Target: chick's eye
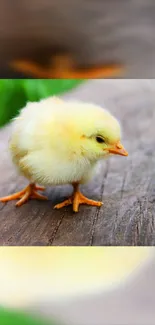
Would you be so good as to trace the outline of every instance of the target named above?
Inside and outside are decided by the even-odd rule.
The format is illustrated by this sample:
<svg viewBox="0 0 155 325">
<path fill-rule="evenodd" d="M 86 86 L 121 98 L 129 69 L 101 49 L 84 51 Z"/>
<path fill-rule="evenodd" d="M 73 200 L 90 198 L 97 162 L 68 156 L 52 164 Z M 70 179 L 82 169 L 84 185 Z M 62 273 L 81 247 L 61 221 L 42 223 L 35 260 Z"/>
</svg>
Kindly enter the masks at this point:
<svg viewBox="0 0 155 325">
<path fill-rule="evenodd" d="M 96 140 L 98 143 L 105 143 L 105 141 L 102 137 L 98 136 L 97 135 Z"/>
</svg>

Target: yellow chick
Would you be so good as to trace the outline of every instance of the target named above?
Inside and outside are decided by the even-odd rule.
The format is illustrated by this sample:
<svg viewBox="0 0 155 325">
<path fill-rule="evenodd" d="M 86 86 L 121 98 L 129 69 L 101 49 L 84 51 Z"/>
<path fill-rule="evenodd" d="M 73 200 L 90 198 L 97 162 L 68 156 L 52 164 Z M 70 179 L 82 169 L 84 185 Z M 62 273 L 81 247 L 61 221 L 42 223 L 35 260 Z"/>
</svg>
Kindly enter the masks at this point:
<svg viewBox="0 0 155 325">
<path fill-rule="evenodd" d="M 10 200 L 19 199 L 15 206 L 20 206 L 30 198 L 43 199 L 48 199 L 36 191 L 40 190 L 44 190 L 44 187 L 38 186 L 36 184 L 47 186 L 53 185 L 72 184 L 74 189 L 72 196 L 63 202 L 55 206 L 56 210 L 69 205 L 73 205 L 73 211 L 77 212 L 80 204 L 85 204 L 95 206 L 101 206 L 102 202 L 91 200 L 85 197 L 79 190 L 79 185 L 87 182 L 91 179 L 92 173 L 98 161 L 114 154 L 125 156 L 129 155 L 120 142 L 121 132 L 119 122 L 106 110 L 97 105 L 74 101 L 64 101 L 55 97 L 50 97 L 39 102 L 27 103 L 26 107 L 22 109 L 18 117 L 15 119 L 13 132 L 10 143 L 10 148 L 13 160 L 19 171 L 23 175 L 30 181 L 29 185 L 21 191 L 12 195 L 6 197 L 0 198 L 0 202 L 6 202 Z"/>
</svg>

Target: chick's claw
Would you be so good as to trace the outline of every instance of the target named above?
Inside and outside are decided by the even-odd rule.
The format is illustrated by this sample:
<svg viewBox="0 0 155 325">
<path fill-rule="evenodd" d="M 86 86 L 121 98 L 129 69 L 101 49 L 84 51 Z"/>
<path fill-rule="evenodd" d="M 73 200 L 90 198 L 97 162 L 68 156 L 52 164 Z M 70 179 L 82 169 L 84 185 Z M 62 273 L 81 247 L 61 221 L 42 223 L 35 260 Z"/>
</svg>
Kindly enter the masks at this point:
<svg viewBox="0 0 155 325">
<path fill-rule="evenodd" d="M 82 204 L 94 206 L 100 207 L 103 203 L 102 202 L 96 201 L 89 199 L 83 195 L 80 191 L 78 191 L 74 193 L 72 197 L 69 198 L 61 203 L 58 204 L 54 206 L 55 209 L 59 209 L 69 205 L 73 205 L 73 210 L 74 212 L 78 212 L 79 208 L 79 205 Z"/>
<path fill-rule="evenodd" d="M 54 209 L 59 209 L 73 204 L 73 198 L 71 197 L 67 199 L 61 203 L 58 204 L 54 206 Z"/>
<path fill-rule="evenodd" d="M 80 192 L 76 192 L 73 200 L 73 210 L 74 212 L 78 212 L 79 209 L 79 205 L 82 204 L 94 206 L 100 207 L 103 203 L 99 201 L 96 201 L 89 199 L 86 197 Z"/>
<path fill-rule="evenodd" d="M 21 191 L 11 195 L 4 197 L 0 198 L 0 202 L 6 203 L 7 202 L 13 200 L 19 199 L 19 200 L 16 204 L 17 208 L 18 207 L 22 205 L 28 201 L 30 199 L 36 199 L 43 200 L 47 200 L 47 197 L 42 195 L 37 192 L 37 190 L 42 190 L 42 191 L 46 188 L 38 186 L 37 186 L 34 184 L 29 184 L 28 186 Z"/>
</svg>

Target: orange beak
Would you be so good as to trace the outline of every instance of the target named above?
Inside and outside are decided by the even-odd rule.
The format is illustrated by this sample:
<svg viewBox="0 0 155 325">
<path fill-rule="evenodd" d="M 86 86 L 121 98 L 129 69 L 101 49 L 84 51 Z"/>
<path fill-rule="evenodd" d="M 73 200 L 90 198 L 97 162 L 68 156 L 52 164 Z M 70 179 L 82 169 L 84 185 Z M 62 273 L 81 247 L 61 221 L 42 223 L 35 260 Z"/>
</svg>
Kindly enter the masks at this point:
<svg viewBox="0 0 155 325">
<path fill-rule="evenodd" d="M 124 156 L 128 156 L 128 152 L 124 149 L 123 145 L 119 142 L 118 143 L 110 148 L 107 148 L 108 152 L 114 154 Z"/>
</svg>

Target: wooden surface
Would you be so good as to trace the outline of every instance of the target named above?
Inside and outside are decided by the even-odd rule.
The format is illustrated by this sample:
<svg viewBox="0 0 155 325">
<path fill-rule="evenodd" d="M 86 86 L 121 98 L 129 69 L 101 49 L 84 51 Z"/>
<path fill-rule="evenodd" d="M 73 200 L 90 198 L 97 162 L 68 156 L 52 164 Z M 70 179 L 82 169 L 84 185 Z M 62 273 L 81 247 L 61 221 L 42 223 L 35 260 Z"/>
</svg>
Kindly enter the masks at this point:
<svg viewBox="0 0 155 325">
<path fill-rule="evenodd" d="M 78 214 L 72 213 L 71 206 L 58 211 L 52 209 L 54 204 L 61 201 L 71 193 L 71 186 L 53 187 L 46 190 L 49 197 L 49 202 L 43 202 L 31 201 L 19 208 L 15 208 L 14 202 L 10 202 L 5 205 L 0 203 L 0 245 L 155 245 L 155 95 L 155 80 L 94 80 L 86 83 L 66 96 L 80 99 L 86 101 L 91 101 L 107 107 L 121 122 L 123 130 L 123 137 L 122 142 L 129 153 L 129 157 L 113 157 L 100 165 L 94 178 L 91 183 L 82 188 L 83 193 L 94 199 L 103 199 L 104 205 L 100 209 L 93 207 L 81 206 Z M 5 128 L 0 130 L 0 151 L 1 155 L 0 166 L 1 183 L 0 184 L 0 196 L 6 195 L 13 192 L 21 189 L 27 182 L 15 174 L 15 170 L 7 151 L 8 139 L 10 132 L 10 125 Z"/>
<path fill-rule="evenodd" d="M 60 47 L 68 50 L 72 52 L 76 60 L 83 63 L 93 63 L 114 61 L 124 63 L 126 67 L 124 78 L 155 78 L 155 0 L 62 0 L 24 0 L 20 1 L 16 0 L 1 0 L 0 3 L 0 73 L 1 78 L 14 78 L 20 75 L 11 71 L 7 65 L 13 58 L 35 56 L 37 61 L 45 50 L 44 59 L 51 57 L 54 49 Z"/>
</svg>

